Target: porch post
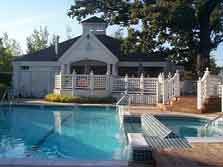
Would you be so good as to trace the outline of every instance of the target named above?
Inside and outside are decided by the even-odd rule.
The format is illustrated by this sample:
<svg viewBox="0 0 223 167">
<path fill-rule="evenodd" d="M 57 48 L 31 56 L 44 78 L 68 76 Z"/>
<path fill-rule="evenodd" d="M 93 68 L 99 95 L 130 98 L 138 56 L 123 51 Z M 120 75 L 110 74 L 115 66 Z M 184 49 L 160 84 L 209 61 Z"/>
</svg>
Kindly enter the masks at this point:
<svg viewBox="0 0 223 167">
<path fill-rule="evenodd" d="M 111 91 L 111 87 L 110 84 L 111 86 L 110 81 L 110 76 L 111 76 L 109 72 L 107 72 L 106 75 L 106 92 L 107 90 L 110 94 L 111 93 L 110 89 Z"/>
<path fill-rule="evenodd" d="M 125 85 L 125 94 L 128 94 L 128 75 L 127 73 L 124 79 Z"/>
<path fill-rule="evenodd" d="M 176 81 L 175 88 L 175 92 L 176 90 L 175 95 L 177 97 L 179 97 L 181 93 L 180 80 L 180 75 L 179 70 L 176 70 L 176 78 L 175 83 Z"/>
<path fill-rule="evenodd" d="M 160 87 L 160 83 L 162 83 L 162 76 L 163 75 L 159 74 L 156 87 L 157 101 L 158 104 L 160 101 L 161 90 Z"/>
<path fill-rule="evenodd" d="M 111 70 L 110 68 L 110 64 L 107 64 L 107 73 L 105 73 L 110 75 L 111 73 L 112 68 Z"/>
<path fill-rule="evenodd" d="M 76 72 L 77 71 L 73 70 L 72 77 L 72 83 L 73 93 L 73 97 L 75 95 L 76 83 Z"/>
<path fill-rule="evenodd" d="M 223 112 L 223 85 L 221 85 L 221 112 Z"/>
<path fill-rule="evenodd" d="M 143 72 L 140 77 L 140 91 L 143 96 L 144 93 L 144 77 Z"/>
<path fill-rule="evenodd" d="M 94 74 L 92 70 L 90 73 L 90 94 L 93 95 L 94 95 Z"/>
<path fill-rule="evenodd" d="M 203 99 L 202 94 L 202 89 L 201 78 L 199 78 L 197 84 L 197 109 L 200 111 L 202 108 L 202 104 L 203 106 L 202 101 L 202 97 Z"/>
</svg>

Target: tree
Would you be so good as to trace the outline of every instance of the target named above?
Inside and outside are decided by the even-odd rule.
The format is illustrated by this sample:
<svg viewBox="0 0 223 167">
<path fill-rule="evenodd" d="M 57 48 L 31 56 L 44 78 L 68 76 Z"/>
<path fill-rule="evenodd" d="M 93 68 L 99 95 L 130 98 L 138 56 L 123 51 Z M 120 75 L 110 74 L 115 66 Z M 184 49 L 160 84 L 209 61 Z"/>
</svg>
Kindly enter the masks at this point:
<svg viewBox="0 0 223 167">
<path fill-rule="evenodd" d="M 27 39 L 27 53 L 33 53 L 42 49 L 46 48 L 50 45 L 49 42 L 49 33 L 47 29 L 47 27 L 40 27 L 40 29 L 39 30 L 35 29 L 32 34 L 28 37 L 27 37 L 26 41 Z"/>
<path fill-rule="evenodd" d="M 6 33 L 4 33 L 2 39 L 2 43 L 6 49 L 7 47 L 11 52 L 13 56 L 18 56 L 23 54 L 23 52 L 21 48 L 20 43 L 18 42 L 14 39 L 9 38 L 8 34 Z"/>
<path fill-rule="evenodd" d="M 0 39 L 0 71 L 3 71 L 8 72 L 12 70 L 12 66 L 11 63 L 13 55 L 12 54 L 12 50 L 9 48 L 4 47 L 4 45 L 2 39 Z"/>
<path fill-rule="evenodd" d="M 195 63 L 197 66 L 197 71 L 203 71 L 205 67 L 210 65 L 210 52 L 215 49 L 219 43 L 223 41 L 223 26 L 221 23 L 221 17 L 223 16 L 221 3 L 223 3 L 223 0 L 136 0 L 132 1 L 128 0 L 127 1 L 119 0 L 86 0 L 84 1 L 78 1 L 70 7 L 68 14 L 71 18 L 76 18 L 80 21 L 87 16 L 92 14 L 101 13 L 103 18 L 105 18 L 109 24 L 117 24 L 121 26 L 128 27 L 128 38 L 126 39 L 125 46 L 131 50 L 139 50 L 146 53 L 152 53 L 158 50 L 167 53 L 171 59 L 177 63 Z M 142 29 L 136 30 L 130 27 L 133 25 L 140 25 Z"/>
</svg>

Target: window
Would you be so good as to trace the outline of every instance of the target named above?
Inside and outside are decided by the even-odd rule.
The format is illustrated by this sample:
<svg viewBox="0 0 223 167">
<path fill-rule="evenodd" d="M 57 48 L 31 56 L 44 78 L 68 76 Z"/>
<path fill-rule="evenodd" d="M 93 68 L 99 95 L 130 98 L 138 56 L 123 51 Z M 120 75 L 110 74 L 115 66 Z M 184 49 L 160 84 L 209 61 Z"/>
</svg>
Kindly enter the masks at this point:
<svg viewBox="0 0 223 167">
<path fill-rule="evenodd" d="M 29 66 L 21 66 L 21 70 L 29 70 Z"/>
</svg>

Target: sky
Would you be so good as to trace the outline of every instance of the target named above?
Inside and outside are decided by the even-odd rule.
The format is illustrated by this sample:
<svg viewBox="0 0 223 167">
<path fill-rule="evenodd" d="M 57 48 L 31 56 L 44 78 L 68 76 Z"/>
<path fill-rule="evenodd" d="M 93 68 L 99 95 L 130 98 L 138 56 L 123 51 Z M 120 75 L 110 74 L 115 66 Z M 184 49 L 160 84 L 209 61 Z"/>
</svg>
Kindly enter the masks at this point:
<svg viewBox="0 0 223 167">
<path fill-rule="evenodd" d="M 74 0 L 14 0 L 13 1 L 0 0 L 0 12 L 1 10 L 0 18 L 1 22 L 0 27 L 0 36 L 2 35 L 1 33 L 7 32 L 10 38 L 16 39 L 21 45 L 24 51 L 26 47 L 26 37 L 32 33 L 34 29 L 38 29 L 41 26 L 47 26 L 48 30 L 52 34 L 56 34 L 60 36 L 60 40 L 62 41 L 66 39 L 66 27 L 71 27 L 72 31 L 72 35 L 75 36 L 81 35 L 82 31 L 81 25 L 77 21 L 72 19 L 67 16 L 67 12 L 69 8 L 74 2 Z M 223 44 L 221 44 L 215 52 L 218 64 L 223 65 Z M 119 28 L 116 26 L 110 26 L 107 31 L 108 35 L 112 35 Z"/>
</svg>

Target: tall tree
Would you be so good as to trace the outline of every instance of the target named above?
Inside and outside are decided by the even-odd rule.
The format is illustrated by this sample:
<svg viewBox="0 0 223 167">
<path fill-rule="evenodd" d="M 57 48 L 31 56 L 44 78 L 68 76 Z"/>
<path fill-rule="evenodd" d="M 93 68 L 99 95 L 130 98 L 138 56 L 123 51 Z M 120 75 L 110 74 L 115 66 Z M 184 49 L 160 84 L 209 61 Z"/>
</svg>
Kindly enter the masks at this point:
<svg viewBox="0 0 223 167">
<path fill-rule="evenodd" d="M 49 33 L 47 29 L 47 27 L 40 27 L 39 30 L 35 29 L 32 34 L 28 37 L 27 37 L 26 41 L 27 39 L 27 53 L 33 53 L 42 49 L 46 48 L 50 45 L 49 42 Z"/>
<path fill-rule="evenodd" d="M 147 53 L 151 53 L 159 50 L 165 52 L 167 52 L 171 59 L 178 63 L 197 64 L 197 71 L 203 71 L 205 67 L 210 65 L 210 52 L 217 47 L 219 43 L 223 41 L 223 26 L 221 23 L 221 19 L 223 15 L 221 3 L 223 3 L 223 0 L 135 0 L 131 1 L 129 0 L 125 1 L 121 0 L 87 0 L 83 1 L 76 1 L 76 3 L 70 7 L 68 14 L 71 18 L 76 18 L 80 21 L 87 16 L 92 14 L 101 13 L 103 18 L 107 20 L 109 24 L 118 24 L 129 28 L 129 37 L 127 38 L 125 46 L 131 50 L 139 50 Z M 140 25 L 142 29 L 136 30 L 131 28 L 132 25 Z"/>
<path fill-rule="evenodd" d="M 9 37 L 7 33 L 4 33 L 2 38 L 2 42 L 5 48 L 6 48 L 10 49 L 13 56 L 18 56 L 23 54 L 23 52 L 21 48 L 20 43 L 14 39 L 10 38 Z"/>
<path fill-rule="evenodd" d="M 12 58 L 13 57 L 12 52 L 10 48 L 6 48 L 3 43 L 2 39 L 0 39 L 0 71 L 8 72 L 12 70 L 11 62 Z"/>
</svg>

